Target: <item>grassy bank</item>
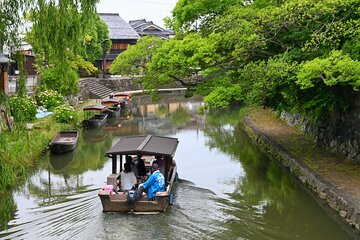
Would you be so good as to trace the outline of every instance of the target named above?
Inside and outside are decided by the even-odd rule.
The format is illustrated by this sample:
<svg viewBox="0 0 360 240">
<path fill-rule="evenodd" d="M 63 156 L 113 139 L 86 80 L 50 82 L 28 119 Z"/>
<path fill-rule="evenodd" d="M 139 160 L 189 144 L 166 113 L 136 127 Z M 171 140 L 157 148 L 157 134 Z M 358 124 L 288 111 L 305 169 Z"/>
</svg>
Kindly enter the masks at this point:
<svg viewBox="0 0 360 240">
<path fill-rule="evenodd" d="M 32 122 L 33 126 L 31 130 L 27 130 L 25 124 L 18 124 L 14 127 L 13 132 L 2 131 L 0 134 L 0 193 L 20 184 L 27 178 L 28 169 L 32 167 L 43 153 L 48 149 L 48 144 L 56 135 L 61 130 L 79 128 L 82 118 L 82 113 L 81 109 L 75 110 L 76 120 L 71 124 L 57 123 L 54 116 L 49 116 L 42 119 L 38 119 Z"/>
</svg>

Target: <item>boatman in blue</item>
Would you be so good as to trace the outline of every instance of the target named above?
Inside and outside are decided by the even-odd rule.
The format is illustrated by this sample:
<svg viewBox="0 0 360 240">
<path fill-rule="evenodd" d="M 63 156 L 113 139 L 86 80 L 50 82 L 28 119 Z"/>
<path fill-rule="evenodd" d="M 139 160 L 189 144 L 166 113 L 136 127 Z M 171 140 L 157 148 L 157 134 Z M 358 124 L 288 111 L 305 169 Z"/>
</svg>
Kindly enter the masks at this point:
<svg viewBox="0 0 360 240">
<path fill-rule="evenodd" d="M 159 166 L 157 163 L 153 163 L 152 167 L 153 171 L 152 175 L 149 177 L 145 183 L 139 185 L 139 195 L 141 199 L 142 194 L 143 190 L 147 192 L 148 198 L 150 200 L 155 200 L 156 194 L 156 192 L 161 192 L 165 190 L 165 179 L 163 175 L 159 170 Z"/>
</svg>

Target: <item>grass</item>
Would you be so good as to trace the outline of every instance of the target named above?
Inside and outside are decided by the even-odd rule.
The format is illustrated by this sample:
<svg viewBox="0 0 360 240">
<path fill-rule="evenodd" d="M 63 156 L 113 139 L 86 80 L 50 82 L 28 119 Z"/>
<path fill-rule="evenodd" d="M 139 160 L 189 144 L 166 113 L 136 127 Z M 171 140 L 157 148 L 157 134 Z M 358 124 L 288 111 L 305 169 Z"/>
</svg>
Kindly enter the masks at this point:
<svg viewBox="0 0 360 240">
<path fill-rule="evenodd" d="M 15 125 L 13 132 L 3 131 L 0 134 L 0 192 L 8 190 L 18 185 L 28 177 L 27 173 L 29 168 L 33 167 L 37 160 L 48 148 L 48 144 L 56 135 L 61 130 L 78 128 L 82 119 L 82 111 L 78 108 L 76 111 L 76 120 L 71 124 L 57 123 L 54 116 L 49 116 L 42 119 L 38 119 L 32 122 L 33 126 L 32 130 L 27 130 L 24 123 Z"/>
</svg>

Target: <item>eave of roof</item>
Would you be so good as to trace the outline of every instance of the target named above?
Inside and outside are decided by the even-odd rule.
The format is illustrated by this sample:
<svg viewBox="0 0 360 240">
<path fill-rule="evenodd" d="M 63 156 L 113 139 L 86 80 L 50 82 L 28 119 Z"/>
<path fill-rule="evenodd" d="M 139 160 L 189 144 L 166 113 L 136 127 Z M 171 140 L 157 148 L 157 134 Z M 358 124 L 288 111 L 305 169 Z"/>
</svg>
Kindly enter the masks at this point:
<svg viewBox="0 0 360 240">
<path fill-rule="evenodd" d="M 103 105 L 94 105 L 92 106 L 87 106 L 83 108 L 83 111 L 102 111 L 106 109 L 107 109 L 107 107 Z"/>
</svg>

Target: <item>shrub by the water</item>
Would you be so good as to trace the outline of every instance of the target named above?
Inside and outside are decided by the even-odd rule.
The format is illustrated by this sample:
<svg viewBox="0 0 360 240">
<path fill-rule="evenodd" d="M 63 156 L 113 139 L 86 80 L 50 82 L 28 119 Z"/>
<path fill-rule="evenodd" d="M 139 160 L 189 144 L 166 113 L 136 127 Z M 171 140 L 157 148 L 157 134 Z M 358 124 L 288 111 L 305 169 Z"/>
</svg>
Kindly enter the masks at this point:
<svg viewBox="0 0 360 240">
<path fill-rule="evenodd" d="M 72 70 L 66 71 L 64 72 L 59 69 L 55 68 L 51 68 L 46 70 L 41 73 L 41 88 L 44 89 L 52 89 L 57 91 L 63 95 L 65 96 L 71 94 L 76 93 L 78 90 L 78 81 L 79 77 L 76 71 Z"/>
<path fill-rule="evenodd" d="M 42 106 L 47 109 L 50 110 L 65 103 L 63 96 L 56 91 L 47 89 L 47 90 L 37 92 L 35 96 L 36 101 L 39 106 Z"/>
<path fill-rule="evenodd" d="M 76 114 L 75 112 L 69 105 L 65 104 L 60 106 L 59 106 L 54 109 L 54 114 L 57 122 L 60 123 L 71 123 L 76 121 Z"/>
<path fill-rule="evenodd" d="M 20 122 L 27 121 L 35 119 L 36 111 L 36 106 L 35 104 L 30 97 L 21 97 L 15 96 L 10 98 L 10 105 L 11 113 L 13 117 L 16 122 Z"/>
</svg>

